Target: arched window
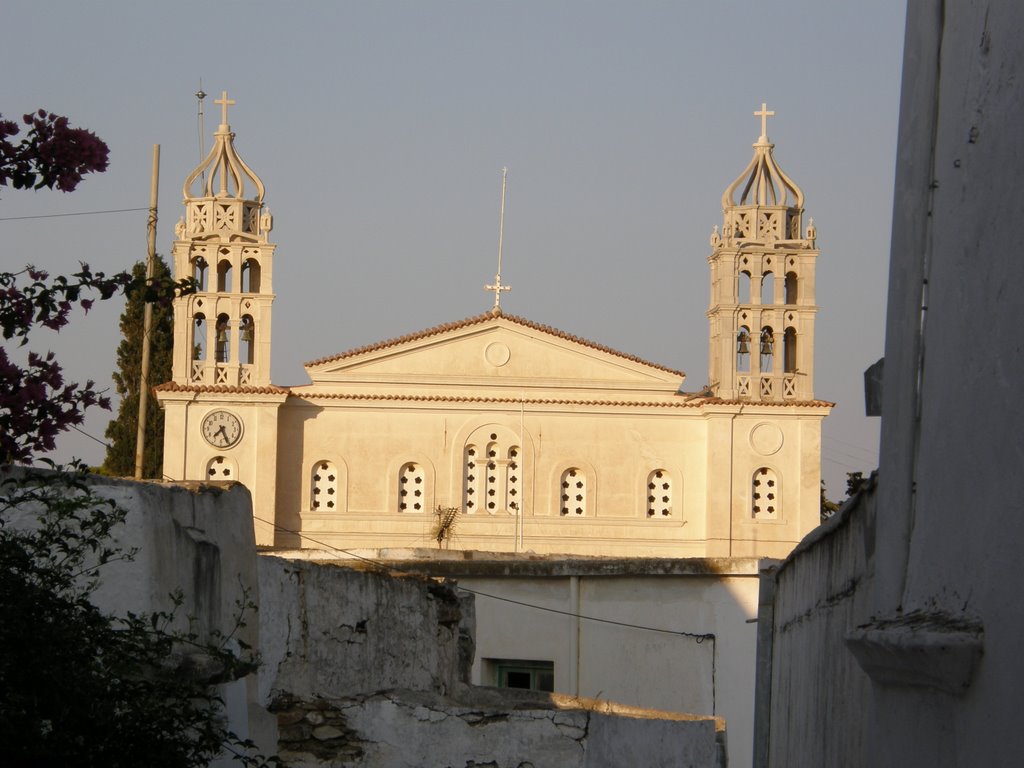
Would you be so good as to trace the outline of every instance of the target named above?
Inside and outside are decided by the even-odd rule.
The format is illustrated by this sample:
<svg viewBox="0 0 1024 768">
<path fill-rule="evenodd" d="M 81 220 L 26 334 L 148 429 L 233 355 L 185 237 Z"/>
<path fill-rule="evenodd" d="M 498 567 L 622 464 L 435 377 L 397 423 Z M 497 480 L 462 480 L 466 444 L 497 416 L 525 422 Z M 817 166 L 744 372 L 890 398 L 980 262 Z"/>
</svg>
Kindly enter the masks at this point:
<svg viewBox="0 0 1024 768">
<path fill-rule="evenodd" d="M 244 364 L 254 364 L 255 337 L 255 325 L 253 319 L 250 315 L 244 315 L 241 319 L 239 333 L 239 361 Z"/>
<path fill-rule="evenodd" d="M 761 331 L 759 341 L 760 369 L 762 373 L 772 373 L 774 364 L 774 345 L 775 343 L 773 329 L 769 326 L 764 326 Z"/>
<path fill-rule="evenodd" d="M 311 475 L 310 509 L 314 511 L 334 511 L 338 509 L 338 472 L 336 466 L 331 461 L 321 461 L 314 464 Z"/>
<path fill-rule="evenodd" d="M 738 291 L 737 295 L 739 304 L 749 304 L 751 294 L 750 290 L 751 284 L 751 276 L 749 271 L 740 271 L 738 278 Z"/>
<path fill-rule="evenodd" d="M 487 444 L 485 460 L 485 494 L 484 501 L 486 510 L 492 514 L 497 511 L 499 502 L 502 498 L 501 487 L 499 480 L 500 474 L 498 466 L 499 446 L 496 440 L 497 435 L 492 435 L 492 441 Z"/>
<path fill-rule="evenodd" d="M 761 280 L 761 296 L 760 303 L 763 305 L 769 305 L 774 304 L 774 286 L 775 282 L 773 273 L 769 271 L 764 274 Z"/>
<path fill-rule="evenodd" d="M 506 468 L 507 472 L 506 497 L 506 508 L 517 513 L 521 511 L 522 500 L 522 475 L 519 464 L 520 454 L 520 446 L 511 446 L 507 452 L 507 463 Z"/>
<path fill-rule="evenodd" d="M 576 467 L 571 467 L 562 473 L 560 481 L 560 515 L 574 517 L 584 515 L 587 507 L 587 479 L 584 471 Z"/>
<path fill-rule="evenodd" d="M 464 450 L 463 475 L 463 503 L 466 513 L 485 512 L 490 514 L 505 513 L 516 514 L 522 507 L 523 482 L 522 451 L 514 434 L 508 429 L 492 426 L 474 434 Z"/>
<path fill-rule="evenodd" d="M 215 481 L 225 481 L 237 479 L 237 468 L 233 459 L 223 456 L 216 456 L 207 463 L 207 469 L 206 476 L 208 480 Z"/>
<path fill-rule="evenodd" d="M 484 468 L 479 465 L 478 447 L 474 445 L 467 445 L 464 454 L 464 508 L 467 513 L 473 513 L 480 509 L 484 503 L 483 486 Z"/>
<path fill-rule="evenodd" d="M 196 313 L 193 319 L 192 354 L 193 361 L 204 361 L 207 356 L 207 328 L 205 315 L 202 313 Z"/>
<path fill-rule="evenodd" d="M 204 257 L 197 256 L 192 259 L 192 276 L 197 285 L 197 291 L 202 292 L 208 290 L 208 264 Z"/>
<path fill-rule="evenodd" d="M 227 314 L 220 314 L 217 319 L 215 342 L 215 350 L 216 362 L 221 363 L 227 363 L 230 359 L 230 335 L 231 331 L 230 320 Z"/>
<path fill-rule="evenodd" d="M 249 258 L 244 261 L 241 268 L 241 292 L 246 293 L 260 293 L 260 288 L 261 269 L 259 262 L 253 258 Z"/>
<path fill-rule="evenodd" d="M 784 371 L 787 373 L 797 373 L 797 336 L 795 328 L 791 327 L 786 327 L 784 337 Z"/>
<path fill-rule="evenodd" d="M 670 517 L 673 513 L 673 486 L 670 474 L 665 469 L 656 469 L 648 475 L 646 491 L 647 495 L 647 518 L 659 518 Z"/>
<path fill-rule="evenodd" d="M 775 471 L 766 467 L 761 467 L 755 471 L 752 480 L 752 517 L 757 520 L 773 520 L 779 518 L 780 504 L 779 485 Z"/>
<path fill-rule="evenodd" d="M 785 279 L 785 303 L 790 306 L 798 303 L 798 279 L 796 273 L 792 272 L 787 272 Z"/>
<path fill-rule="evenodd" d="M 422 466 L 413 462 L 402 465 L 399 474 L 399 512 L 423 512 L 426 508 L 426 474 Z"/>
<path fill-rule="evenodd" d="M 741 326 L 737 335 L 736 344 L 736 369 L 740 372 L 749 372 L 750 368 L 750 352 L 752 341 L 750 334 L 750 329 L 746 326 Z"/>
<path fill-rule="evenodd" d="M 227 259 L 223 259 L 218 262 L 217 269 L 217 291 L 222 292 L 230 292 L 232 281 L 232 267 L 231 262 Z"/>
</svg>

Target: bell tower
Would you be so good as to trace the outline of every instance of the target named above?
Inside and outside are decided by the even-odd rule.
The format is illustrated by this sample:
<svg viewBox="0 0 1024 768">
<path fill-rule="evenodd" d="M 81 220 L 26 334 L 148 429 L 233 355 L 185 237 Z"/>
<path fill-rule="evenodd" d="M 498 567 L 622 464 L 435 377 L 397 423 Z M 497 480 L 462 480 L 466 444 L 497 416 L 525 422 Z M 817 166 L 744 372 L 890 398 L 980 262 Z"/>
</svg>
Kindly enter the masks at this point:
<svg viewBox="0 0 1024 768">
<path fill-rule="evenodd" d="M 264 184 L 237 154 L 226 110 L 234 103 L 225 93 L 216 102 L 223 109 L 211 152 L 187 178 L 183 187 L 185 215 L 177 222 L 172 250 L 175 278 L 195 278 L 197 291 L 174 300 L 174 339 L 172 380 L 154 388 L 165 413 L 163 475 L 171 480 L 234 481 L 245 484 L 252 496 L 257 544 L 274 544 L 276 534 L 275 513 L 279 408 L 288 397 L 288 390 L 270 384 L 273 255 L 276 246 L 268 241 L 273 219 L 263 206 Z"/>
<path fill-rule="evenodd" d="M 803 192 L 777 165 L 767 134 L 767 118 L 775 114 L 763 105 L 754 115 L 761 119 L 761 134 L 753 146 L 753 158 L 742 173 L 722 195 L 723 227 L 720 235 L 716 224 L 710 239 L 711 295 L 709 309 L 709 382 L 717 397 L 756 402 L 813 401 L 813 359 L 815 304 L 816 233 L 812 218 L 804 228 Z"/>
<path fill-rule="evenodd" d="M 214 102 L 222 106 L 221 122 L 214 136 L 214 146 L 203 162 L 189 175 L 183 187 L 185 216 L 177 223 L 172 253 L 176 278 L 194 277 L 198 291 L 174 301 L 174 332 L 173 381 L 180 385 L 266 386 L 270 384 L 273 253 L 276 246 L 268 241 L 273 217 L 262 207 L 265 190 L 261 179 L 237 156 L 227 114 L 228 107 L 235 103 L 224 94 Z"/>
</svg>

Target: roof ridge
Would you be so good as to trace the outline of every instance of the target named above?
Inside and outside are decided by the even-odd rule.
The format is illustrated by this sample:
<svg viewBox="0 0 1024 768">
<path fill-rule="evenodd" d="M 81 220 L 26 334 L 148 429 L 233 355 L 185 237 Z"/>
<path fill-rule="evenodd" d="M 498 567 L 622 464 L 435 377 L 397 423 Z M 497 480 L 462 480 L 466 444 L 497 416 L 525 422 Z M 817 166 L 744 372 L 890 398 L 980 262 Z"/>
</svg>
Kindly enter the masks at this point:
<svg viewBox="0 0 1024 768">
<path fill-rule="evenodd" d="M 426 338 L 495 319 L 504 319 L 514 323 L 550 334 L 559 338 L 681 377 L 685 377 L 685 372 L 665 366 L 561 330 L 554 327 L 532 321 L 524 317 L 492 311 L 487 312 L 456 321 L 434 326 L 428 328 L 348 350 L 344 352 L 312 360 L 303 365 L 308 367 L 336 361 Z"/>
</svg>

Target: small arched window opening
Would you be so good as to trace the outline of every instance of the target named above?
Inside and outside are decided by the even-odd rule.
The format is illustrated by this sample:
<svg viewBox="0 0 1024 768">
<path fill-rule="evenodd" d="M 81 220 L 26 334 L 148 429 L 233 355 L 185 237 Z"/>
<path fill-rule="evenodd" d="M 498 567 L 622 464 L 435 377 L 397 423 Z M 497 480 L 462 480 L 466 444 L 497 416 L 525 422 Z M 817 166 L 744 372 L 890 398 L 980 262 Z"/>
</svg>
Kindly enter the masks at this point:
<svg viewBox="0 0 1024 768">
<path fill-rule="evenodd" d="M 463 502 L 465 511 L 470 514 L 478 510 L 484 503 L 482 490 L 484 473 L 479 465 L 480 456 L 478 456 L 479 448 L 471 444 L 466 446 L 464 454 L 464 495 Z"/>
<path fill-rule="evenodd" d="M 761 329 L 759 344 L 760 364 L 760 369 L 762 373 L 772 373 L 774 365 L 774 346 L 775 342 L 773 330 L 770 326 L 766 326 Z"/>
<path fill-rule="evenodd" d="M 196 256 L 192 261 L 192 276 L 196 284 L 196 291 L 203 292 L 208 290 L 208 275 L 209 271 L 208 264 L 204 257 L 200 256 Z"/>
<path fill-rule="evenodd" d="M 213 481 L 225 481 L 237 479 L 237 468 L 233 459 L 223 456 L 216 456 L 207 463 L 206 479 Z"/>
<path fill-rule="evenodd" d="M 255 324 L 253 318 L 249 315 L 244 315 L 241 319 L 239 330 L 239 359 L 241 363 L 250 365 L 254 363 L 255 337 Z"/>
<path fill-rule="evenodd" d="M 331 461 L 320 461 L 315 464 L 312 470 L 311 479 L 310 509 L 314 511 L 334 511 L 338 509 L 338 470 Z"/>
<path fill-rule="evenodd" d="M 223 259 L 218 262 L 217 269 L 217 290 L 220 292 L 230 292 L 232 281 L 232 266 L 230 260 Z"/>
<path fill-rule="evenodd" d="M 560 481 L 560 512 L 561 516 L 577 517 L 585 514 L 587 503 L 587 488 L 586 475 L 581 468 L 572 467 L 562 473 Z"/>
<path fill-rule="evenodd" d="M 750 289 L 751 285 L 751 274 L 747 271 L 741 271 L 738 277 L 738 291 L 737 295 L 739 304 L 749 304 L 751 293 Z"/>
<path fill-rule="evenodd" d="M 761 467 L 755 471 L 752 480 L 752 518 L 759 520 L 767 520 L 778 519 L 780 510 L 779 485 L 775 471 L 769 468 Z"/>
<path fill-rule="evenodd" d="M 775 283 L 774 274 L 771 272 L 766 272 L 763 276 L 761 282 L 761 296 L 760 303 L 763 305 L 769 305 L 774 304 L 775 298 L 774 299 Z"/>
<path fill-rule="evenodd" d="M 520 446 L 511 446 L 507 452 L 506 470 L 507 474 L 506 491 L 506 509 L 517 513 L 521 512 L 522 496 L 522 474 L 519 462 L 520 456 Z"/>
<path fill-rule="evenodd" d="M 663 518 L 670 517 L 673 512 L 673 489 L 671 475 L 665 469 L 656 469 L 648 475 L 646 490 L 647 507 L 647 518 Z"/>
<path fill-rule="evenodd" d="M 750 329 L 746 326 L 741 326 L 737 335 L 736 342 L 736 367 L 738 372 L 749 372 L 750 368 L 750 349 L 752 341 L 750 335 Z"/>
<path fill-rule="evenodd" d="M 253 258 L 249 258 L 244 261 L 241 268 L 241 292 L 246 293 L 260 293 L 260 288 L 261 269 L 259 262 Z"/>
<path fill-rule="evenodd" d="M 412 462 L 402 465 L 399 474 L 399 512 L 423 512 L 426 507 L 426 475 L 422 466 Z"/>
<path fill-rule="evenodd" d="M 221 363 L 227 363 L 230 359 L 230 337 L 231 329 L 230 320 L 227 314 L 220 314 L 217 319 L 215 341 L 215 348 L 216 362 Z"/>
<path fill-rule="evenodd" d="M 784 371 L 787 373 L 797 373 L 797 335 L 794 327 L 787 327 L 784 336 Z"/>
<path fill-rule="evenodd" d="M 796 273 L 792 272 L 787 272 L 785 279 L 785 303 L 788 305 L 793 305 L 798 303 L 798 279 Z"/>
<path fill-rule="evenodd" d="M 202 361 L 206 359 L 207 355 L 206 349 L 207 343 L 207 327 L 205 315 L 202 313 L 197 313 L 193 319 L 192 352 L 192 359 L 196 361 Z"/>
</svg>

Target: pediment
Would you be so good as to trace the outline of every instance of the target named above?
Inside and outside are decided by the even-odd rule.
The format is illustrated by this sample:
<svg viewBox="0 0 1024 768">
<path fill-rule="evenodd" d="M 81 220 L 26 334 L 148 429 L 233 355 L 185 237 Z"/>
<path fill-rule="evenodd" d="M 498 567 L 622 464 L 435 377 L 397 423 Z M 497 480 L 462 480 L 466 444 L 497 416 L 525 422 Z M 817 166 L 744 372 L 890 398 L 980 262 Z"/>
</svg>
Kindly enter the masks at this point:
<svg viewBox="0 0 1024 768">
<path fill-rule="evenodd" d="M 664 391 L 679 389 L 684 374 L 514 316 L 483 315 L 308 363 L 306 369 L 314 385 L 328 385 L 334 382 L 482 386 L 495 385 L 567 388 L 615 388 Z"/>
</svg>

